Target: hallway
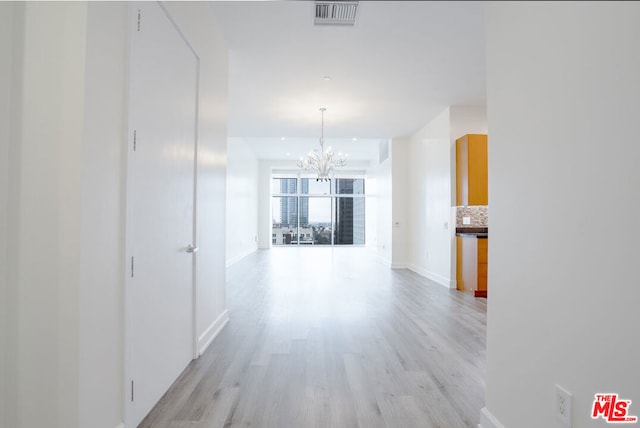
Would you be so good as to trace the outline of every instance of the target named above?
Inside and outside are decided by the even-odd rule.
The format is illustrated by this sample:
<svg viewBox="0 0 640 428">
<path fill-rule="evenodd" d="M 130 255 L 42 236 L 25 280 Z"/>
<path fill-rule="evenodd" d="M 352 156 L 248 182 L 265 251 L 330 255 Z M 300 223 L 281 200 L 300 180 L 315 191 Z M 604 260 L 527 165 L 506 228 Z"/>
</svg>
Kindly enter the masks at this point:
<svg viewBox="0 0 640 428">
<path fill-rule="evenodd" d="M 484 401 L 486 318 L 486 301 L 454 290 L 450 291 L 408 270 L 391 270 L 375 260 L 375 256 L 366 248 L 347 247 L 343 248 L 278 248 L 255 252 L 227 269 L 227 298 L 230 322 L 202 356 L 188 367 L 143 422 L 140 427 L 363 427 L 476 427 Z"/>
</svg>

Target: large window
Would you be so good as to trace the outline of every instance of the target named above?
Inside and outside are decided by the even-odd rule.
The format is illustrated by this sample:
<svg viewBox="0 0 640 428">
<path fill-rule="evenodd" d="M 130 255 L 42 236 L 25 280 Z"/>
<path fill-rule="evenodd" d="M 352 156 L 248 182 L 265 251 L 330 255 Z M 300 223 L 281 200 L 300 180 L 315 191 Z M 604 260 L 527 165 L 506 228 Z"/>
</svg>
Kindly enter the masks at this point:
<svg viewBox="0 0 640 428">
<path fill-rule="evenodd" d="M 274 174 L 272 180 L 272 245 L 365 245 L 365 200 L 364 177 L 341 177 L 328 182 L 320 182 L 310 176 L 295 174 Z"/>
</svg>

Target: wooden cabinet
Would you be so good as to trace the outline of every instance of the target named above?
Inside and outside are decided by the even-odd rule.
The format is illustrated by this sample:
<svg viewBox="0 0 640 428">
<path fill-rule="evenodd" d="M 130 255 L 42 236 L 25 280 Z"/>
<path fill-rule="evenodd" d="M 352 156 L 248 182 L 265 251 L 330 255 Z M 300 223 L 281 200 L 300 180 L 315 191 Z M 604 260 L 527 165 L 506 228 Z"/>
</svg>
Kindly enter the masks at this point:
<svg viewBox="0 0 640 428">
<path fill-rule="evenodd" d="M 480 238 L 469 236 L 456 236 L 457 265 L 457 289 L 467 291 L 473 292 L 476 297 L 487 297 L 487 277 L 488 255 L 488 238 Z"/>
<path fill-rule="evenodd" d="M 484 205 L 488 205 L 488 156 L 487 147 L 488 137 L 484 134 L 468 134 L 456 140 L 456 206 Z"/>
<path fill-rule="evenodd" d="M 475 291 L 475 297 L 487 297 L 487 283 L 488 261 L 488 238 L 477 238 L 478 269 L 477 280 L 477 287 Z"/>
</svg>

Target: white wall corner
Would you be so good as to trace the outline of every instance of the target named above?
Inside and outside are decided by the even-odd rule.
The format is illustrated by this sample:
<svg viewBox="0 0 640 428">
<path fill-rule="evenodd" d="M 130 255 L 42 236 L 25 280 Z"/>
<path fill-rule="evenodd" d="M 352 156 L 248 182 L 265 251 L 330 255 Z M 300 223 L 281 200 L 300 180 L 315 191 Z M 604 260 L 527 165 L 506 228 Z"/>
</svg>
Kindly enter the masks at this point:
<svg viewBox="0 0 640 428">
<path fill-rule="evenodd" d="M 406 263 L 391 263 L 390 266 L 391 269 L 406 269 L 408 268 L 408 264 Z"/>
<path fill-rule="evenodd" d="M 213 341 L 226 325 L 229 321 L 228 312 L 226 309 L 205 331 L 198 339 L 198 356 L 202 355 Z"/>
<path fill-rule="evenodd" d="M 380 255 L 378 255 L 376 259 L 378 262 L 389 268 L 392 268 L 392 265 L 390 261 L 386 258 Z"/>
<path fill-rule="evenodd" d="M 429 272 L 429 271 L 417 265 L 412 263 L 413 264 L 410 264 L 408 268 L 412 271 L 423 277 L 428 278 Z"/>
<path fill-rule="evenodd" d="M 414 264 L 409 264 L 408 269 L 447 288 L 452 289 L 456 288 L 456 281 L 435 273 Z"/>
<path fill-rule="evenodd" d="M 477 428 L 505 428 L 504 425 L 499 422 L 489 411 L 486 407 L 481 408 L 480 423 Z"/>
<path fill-rule="evenodd" d="M 258 250 L 258 248 L 257 243 L 254 247 L 246 251 L 231 258 L 226 261 L 226 267 L 228 268 L 239 261 Z"/>
</svg>

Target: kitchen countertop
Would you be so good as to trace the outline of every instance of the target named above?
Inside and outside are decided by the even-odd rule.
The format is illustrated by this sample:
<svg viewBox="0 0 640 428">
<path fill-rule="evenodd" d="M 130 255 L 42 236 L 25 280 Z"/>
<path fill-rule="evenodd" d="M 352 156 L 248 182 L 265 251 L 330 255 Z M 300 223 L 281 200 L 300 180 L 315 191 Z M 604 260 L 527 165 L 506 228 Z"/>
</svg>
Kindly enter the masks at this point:
<svg viewBox="0 0 640 428">
<path fill-rule="evenodd" d="M 456 227 L 456 236 L 464 237 L 479 238 L 488 238 L 488 227 Z"/>
</svg>

